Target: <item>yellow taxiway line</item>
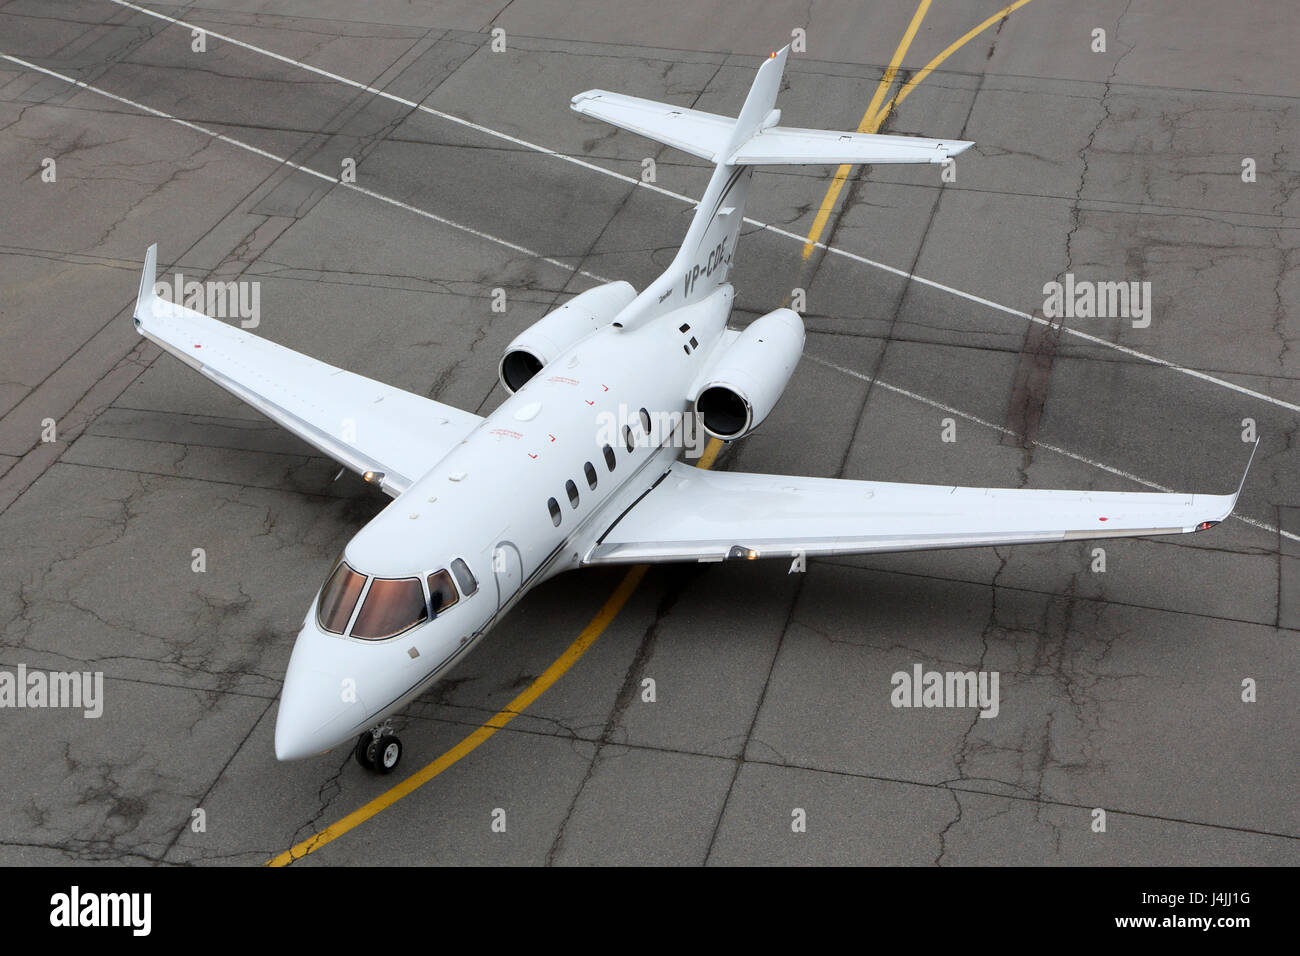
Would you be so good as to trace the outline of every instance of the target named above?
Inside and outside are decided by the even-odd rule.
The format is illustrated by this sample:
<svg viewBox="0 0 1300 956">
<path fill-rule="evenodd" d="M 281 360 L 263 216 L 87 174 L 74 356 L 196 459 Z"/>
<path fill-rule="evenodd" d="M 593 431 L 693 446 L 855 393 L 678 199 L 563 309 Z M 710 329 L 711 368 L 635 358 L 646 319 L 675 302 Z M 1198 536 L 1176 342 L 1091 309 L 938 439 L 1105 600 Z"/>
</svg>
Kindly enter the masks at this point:
<svg viewBox="0 0 1300 956">
<path fill-rule="evenodd" d="M 887 115 L 890 110 L 902 103 L 904 99 L 940 65 L 951 55 L 975 37 L 1019 8 L 1031 2 L 1031 0 L 1016 0 L 985 20 L 951 44 L 925 66 L 903 86 L 898 95 L 886 105 L 882 115 Z"/>
<path fill-rule="evenodd" d="M 880 111 L 881 101 L 892 86 L 899 67 L 930 5 L 931 0 L 921 0 L 908 27 L 887 67 L 857 128 L 858 132 L 875 134 L 888 113 L 888 109 Z M 820 206 L 802 252 L 803 259 L 807 260 L 812 254 L 820 238 L 852 166 L 846 163 L 839 166 Z"/>
</svg>

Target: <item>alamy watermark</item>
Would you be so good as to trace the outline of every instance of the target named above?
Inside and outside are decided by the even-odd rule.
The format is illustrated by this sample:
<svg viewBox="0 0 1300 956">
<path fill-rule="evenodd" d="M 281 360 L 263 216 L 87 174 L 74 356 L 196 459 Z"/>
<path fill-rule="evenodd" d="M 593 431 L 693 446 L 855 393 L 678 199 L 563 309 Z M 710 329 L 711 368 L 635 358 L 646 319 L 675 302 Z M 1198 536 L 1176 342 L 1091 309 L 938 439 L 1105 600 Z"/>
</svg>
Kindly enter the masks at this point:
<svg viewBox="0 0 1300 956">
<path fill-rule="evenodd" d="M 1116 318 L 1131 319 L 1133 328 L 1148 328 L 1151 323 L 1151 281 L 1125 282 L 1077 280 L 1073 273 L 1065 273 L 1062 283 L 1054 280 L 1043 285 L 1044 302 L 1042 311 L 1046 318 Z"/>
<path fill-rule="evenodd" d="M 171 283 L 164 281 L 155 282 L 154 292 L 160 298 L 215 318 L 240 320 L 240 326 L 247 329 L 256 328 L 260 323 L 260 282 L 256 280 L 225 281 L 213 280 L 202 282 L 195 280 L 185 280 L 183 274 L 176 272 Z"/>
<path fill-rule="evenodd" d="M 977 671 L 925 671 L 920 663 L 915 663 L 911 672 L 897 671 L 891 677 L 891 705 L 896 708 L 926 707 L 958 708 L 979 707 L 979 718 L 997 717 L 1000 709 L 999 672 Z"/>
<path fill-rule="evenodd" d="M 71 672 L 28 670 L 25 664 L 19 664 L 14 672 L 0 669 L 0 708 L 65 708 L 82 709 L 84 718 L 99 718 L 103 712 L 103 672 Z"/>
<path fill-rule="evenodd" d="M 151 931 L 151 911 L 152 895 L 148 892 L 95 893 L 82 891 L 78 885 L 72 885 L 68 893 L 56 893 L 50 898 L 51 911 L 49 919 L 51 926 L 61 928 L 96 927 L 117 927 L 130 928 L 134 936 L 148 936 Z"/>
<path fill-rule="evenodd" d="M 709 438 L 698 415 L 681 411 L 654 412 L 644 409 L 631 409 L 621 403 L 616 411 L 605 410 L 596 415 L 596 443 L 613 447 L 622 446 L 659 448 L 665 446 L 685 448 L 685 458 L 700 458 Z"/>
</svg>

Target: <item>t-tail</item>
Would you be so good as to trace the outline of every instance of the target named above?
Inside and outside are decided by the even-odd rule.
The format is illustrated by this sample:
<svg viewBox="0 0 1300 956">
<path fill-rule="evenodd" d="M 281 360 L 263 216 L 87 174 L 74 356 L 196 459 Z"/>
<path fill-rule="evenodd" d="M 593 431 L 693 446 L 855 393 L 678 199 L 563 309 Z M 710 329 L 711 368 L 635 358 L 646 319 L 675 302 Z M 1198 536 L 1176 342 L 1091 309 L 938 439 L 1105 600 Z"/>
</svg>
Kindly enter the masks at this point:
<svg viewBox="0 0 1300 956">
<path fill-rule="evenodd" d="M 702 300 L 728 280 L 732 268 L 754 165 L 822 165 L 896 163 L 942 163 L 974 144 L 965 141 L 786 127 L 779 126 L 780 112 L 775 106 L 788 54 L 788 46 L 770 56 L 759 69 L 741 111 L 736 118 L 600 90 L 590 90 L 572 98 L 572 109 L 716 163 L 716 168 L 677 255 L 665 273 L 643 291 L 621 316 L 617 325 L 629 329 L 685 305 Z"/>
</svg>

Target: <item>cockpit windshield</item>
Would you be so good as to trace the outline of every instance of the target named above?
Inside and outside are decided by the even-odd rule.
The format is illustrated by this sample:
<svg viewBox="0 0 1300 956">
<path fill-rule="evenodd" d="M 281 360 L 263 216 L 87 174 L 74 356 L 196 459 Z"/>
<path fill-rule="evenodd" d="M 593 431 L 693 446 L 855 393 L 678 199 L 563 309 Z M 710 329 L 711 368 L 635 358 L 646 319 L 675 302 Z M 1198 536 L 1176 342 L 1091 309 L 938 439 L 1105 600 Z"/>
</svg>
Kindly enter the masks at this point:
<svg viewBox="0 0 1300 956">
<path fill-rule="evenodd" d="M 345 563 L 340 563 L 323 588 L 318 607 L 318 622 L 325 631 L 343 635 L 364 585 L 366 577 L 356 572 Z"/>
<path fill-rule="evenodd" d="M 427 575 L 431 602 L 427 603 L 422 578 L 371 578 L 341 561 L 329 577 L 320 594 L 317 612 L 318 625 L 326 632 L 368 640 L 381 640 L 393 637 L 436 616 L 457 602 L 460 597 L 452 574 L 444 569 Z M 463 560 L 458 559 L 452 564 L 467 596 L 477 591 L 477 583 Z M 355 611 L 356 618 L 349 633 L 348 626 Z"/>
<path fill-rule="evenodd" d="M 420 579 L 414 577 L 397 579 L 374 578 L 352 629 L 352 637 L 375 640 L 392 637 L 428 619 L 428 610 Z"/>
</svg>

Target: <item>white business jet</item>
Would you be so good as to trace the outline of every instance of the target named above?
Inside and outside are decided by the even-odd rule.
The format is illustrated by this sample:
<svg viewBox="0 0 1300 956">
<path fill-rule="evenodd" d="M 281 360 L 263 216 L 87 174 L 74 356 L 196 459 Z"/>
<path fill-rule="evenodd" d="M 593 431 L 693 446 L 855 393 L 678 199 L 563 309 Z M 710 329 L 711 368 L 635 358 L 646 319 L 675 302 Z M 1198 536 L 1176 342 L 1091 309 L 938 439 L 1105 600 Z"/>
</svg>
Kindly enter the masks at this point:
<svg viewBox="0 0 1300 956">
<path fill-rule="evenodd" d="M 572 98 L 572 109 L 701 157 L 717 166 L 679 251 L 669 268 L 640 294 L 621 280 L 579 294 L 529 328 L 506 348 L 498 372 L 509 397 L 486 418 L 335 368 L 168 301 L 156 293 L 156 244 L 147 253 L 134 320 L 140 334 L 397 500 L 352 537 L 306 616 L 286 673 L 274 735 L 279 760 L 306 758 L 353 740 L 360 764 L 384 774 L 396 766 L 403 750 L 389 719 L 451 670 L 528 590 L 562 571 L 583 566 L 651 562 L 803 557 L 1184 533 L 1208 529 L 1231 514 L 1239 494 L 1175 494 L 955 487 L 706 471 L 680 461 L 686 431 L 697 422 L 716 439 L 738 440 L 760 425 L 777 403 L 801 356 L 805 333 L 799 314 L 781 307 L 737 331 L 726 327 L 735 292 L 728 282 L 754 166 L 764 164 L 940 163 L 970 147 L 971 142 L 782 127 L 774 105 L 788 53 L 784 49 L 763 63 L 737 119 L 593 89 Z"/>
</svg>

